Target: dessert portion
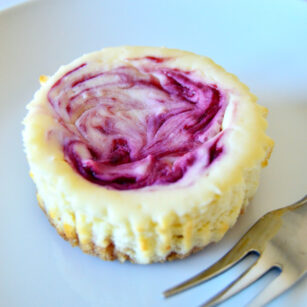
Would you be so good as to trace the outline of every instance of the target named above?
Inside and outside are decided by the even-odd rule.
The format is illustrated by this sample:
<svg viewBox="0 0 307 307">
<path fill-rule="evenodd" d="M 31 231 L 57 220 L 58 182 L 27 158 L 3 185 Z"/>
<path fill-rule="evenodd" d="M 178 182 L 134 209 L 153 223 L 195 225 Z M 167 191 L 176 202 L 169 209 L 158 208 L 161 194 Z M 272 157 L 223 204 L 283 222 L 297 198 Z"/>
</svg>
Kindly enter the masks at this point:
<svg viewBox="0 0 307 307">
<path fill-rule="evenodd" d="M 25 119 L 24 142 L 32 177 L 37 187 L 39 203 L 60 234 L 74 245 L 79 245 L 84 251 L 108 260 L 118 259 L 141 263 L 147 263 L 182 258 L 214 241 L 218 241 L 233 224 L 256 191 L 260 168 L 266 164 L 273 146 L 272 140 L 265 135 L 266 123 L 265 119 L 266 109 L 256 104 L 256 99 L 238 79 L 225 71 L 208 58 L 182 51 L 164 48 L 134 47 L 105 48 L 84 56 L 61 68 L 51 78 L 41 77 L 42 86 L 28 106 L 29 113 Z"/>
</svg>

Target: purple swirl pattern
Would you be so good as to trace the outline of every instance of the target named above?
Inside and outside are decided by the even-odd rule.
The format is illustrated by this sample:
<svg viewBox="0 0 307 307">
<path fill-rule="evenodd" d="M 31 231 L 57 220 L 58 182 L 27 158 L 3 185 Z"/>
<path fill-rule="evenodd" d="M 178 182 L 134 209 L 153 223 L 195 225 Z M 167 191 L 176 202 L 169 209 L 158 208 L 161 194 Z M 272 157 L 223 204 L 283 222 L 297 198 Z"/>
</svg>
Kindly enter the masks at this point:
<svg viewBox="0 0 307 307">
<path fill-rule="evenodd" d="M 129 64 L 105 71 L 95 69 L 88 63 L 84 63 L 67 73 L 54 83 L 48 93 L 48 99 L 57 119 L 64 128 L 65 134 L 61 141 L 65 159 L 81 176 L 94 183 L 110 188 L 121 190 L 137 189 L 154 185 L 162 185 L 174 183 L 180 180 L 196 165 L 202 171 L 211 165 L 223 152 L 222 139 L 223 133 L 221 126 L 227 102 L 224 94 L 214 85 L 207 84 L 196 78 L 195 73 L 166 67 L 163 62 L 169 59 L 146 57 L 142 61 L 132 60 L 140 63 L 136 65 Z"/>
</svg>

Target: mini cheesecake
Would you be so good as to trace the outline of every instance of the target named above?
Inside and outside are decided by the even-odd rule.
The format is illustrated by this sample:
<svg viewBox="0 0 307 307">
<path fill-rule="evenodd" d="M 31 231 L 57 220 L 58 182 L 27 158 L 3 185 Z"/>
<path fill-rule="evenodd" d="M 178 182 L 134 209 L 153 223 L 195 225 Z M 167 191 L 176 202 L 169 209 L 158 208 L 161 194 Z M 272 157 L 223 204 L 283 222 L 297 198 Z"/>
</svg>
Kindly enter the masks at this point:
<svg viewBox="0 0 307 307">
<path fill-rule="evenodd" d="M 206 57 L 174 49 L 141 47 L 108 48 L 82 56 L 70 64 L 63 66 L 51 77 L 41 76 L 41 86 L 28 106 L 28 113 L 24 121 L 23 139 L 31 175 L 36 185 L 39 204 L 59 234 L 73 245 L 79 245 L 83 251 L 106 260 L 129 260 L 136 263 L 160 262 L 184 257 L 201 249 L 211 242 L 217 242 L 235 222 L 257 190 L 260 169 L 266 165 L 274 143 L 265 133 L 267 123 L 265 119 L 267 110 L 256 103 L 256 98 L 243 83 Z"/>
</svg>

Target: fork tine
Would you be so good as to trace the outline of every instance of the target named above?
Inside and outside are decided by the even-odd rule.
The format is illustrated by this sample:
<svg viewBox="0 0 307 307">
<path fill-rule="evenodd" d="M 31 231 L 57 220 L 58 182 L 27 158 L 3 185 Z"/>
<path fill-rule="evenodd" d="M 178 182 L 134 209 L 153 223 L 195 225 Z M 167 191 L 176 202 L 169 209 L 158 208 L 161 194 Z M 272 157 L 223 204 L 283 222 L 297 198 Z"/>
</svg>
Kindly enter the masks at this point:
<svg viewBox="0 0 307 307">
<path fill-rule="evenodd" d="M 176 294 L 186 290 L 212 278 L 218 275 L 231 267 L 244 257 L 249 253 L 253 251 L 260 253 L 263 251 L 264 247 L 274 231 L 276 232 L 275 226 L 280 223 L 280 214 L 275 214 L 274 211 L 268 213 L 260 219 L 252 226 L 232 249 L 223 257 L 214 264 L 207 269 L 203 271 L 191 278 L 178 285 L 167 290 L 163 292 L 164 297 L 169 297 Z"/>
<path fill-rule="evenodd" d="M 258 307 L 263 306 L 284 292 L 296 283 L 304 274 L 299 272 L 292 267 L 287 266 L 283 270 L 279 276 L 277 277 L 262 291 L 248 304 L 248 307 Z"/>
<path fill-rule="evenodd" d="M 207 269 L 180 284 L 163 292 L 164 297 L 169 297 L 178 293 L 186 290 L 197 285 L 218 275 L 234 265 L 235 264 L 250 252 L 250 250 L 242 250 L 240 243 L 241 241 L 223 257 Z"/>
<path fill-rule="evenodd" d="M 197 285 L 214 277 L 220 274 L 230 268 L 240 260 L 248 254 L 253 251 L 259 252 L 259 253 L 263 250 L 262 246 L 258 244 L 257 240 L 254 234 L 257 232 L 258 228 L 261 228 L 262 220 L 260 220 L 254 224 L 232 249 L 224 256 L 219 260 L 207 269 L 203 271 L 191 278 L 163 292 L 164 297 L 169 297 L 179 293 Z"/>
<path fill-rule="evenodd" d="M 257 280 L 262 276 L 273 266 L 273 262 L 271 261 L 270 252 L 271 247 L 272 246 L 268 245 L 262 255 L 258 259 L 255 264 L 254 264 L 223 290 L 218 293 L 208 301 L 200 307 L 207 307 L 216 305 L 228 299 L 237 293 L 244 289 Z"/>
<path fill-rule="evenodd" d="M 163 292 L 164 297 L 169 297 L 186 290 L 212 278 L 218 275 L 231 267 L 248 254 L 253 251 L 260 253 L 263 251 L 266 244 L 277 231 L 280 227 L 282 214 L 276 210 L 268 213 L 258 220 L 243 236 L 239 241 L 227 254 L 214 264 L 212 266 L 193 277 L 182 283 Z"/>
</svg>

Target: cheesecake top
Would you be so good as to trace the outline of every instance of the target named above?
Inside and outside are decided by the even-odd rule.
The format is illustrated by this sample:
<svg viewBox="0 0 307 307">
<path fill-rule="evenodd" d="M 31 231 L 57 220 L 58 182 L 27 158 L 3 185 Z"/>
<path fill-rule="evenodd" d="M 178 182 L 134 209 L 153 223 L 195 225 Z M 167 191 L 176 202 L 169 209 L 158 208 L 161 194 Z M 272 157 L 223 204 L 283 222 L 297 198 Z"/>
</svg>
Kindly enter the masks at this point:
<svg viewBox="0 0 307 307">
<path fill-rule="evenodd" d="M 273 143 L 265 133 L 267 123 L 265 119 L 266 109 L 256 103 L 256 97 L 233 75 L 227 72 L 208 58 L 191 53 L 174 49 L 147 47 L 115 47 L 87 54 L 60 68 L 52 77 L 41 77 L 42 85 L 28 106 L 28 113 L 24 121 L 25 127 L 23 134 L 25 147 L 30 166 L 41 185 L 48 188 L 48 182 L 54 182 L 58 192 L 69 195 L 71 203 L 78 209 L 92 212 L 94 216 L 108 216 L 115 219 L 148 215 L 157 218 L 171 212 L 183 215 L 195 205 L 203 208 L 232 187 L 243 183 L 243 175 L 250 169 L 266 161 Z"/>
</svg>

